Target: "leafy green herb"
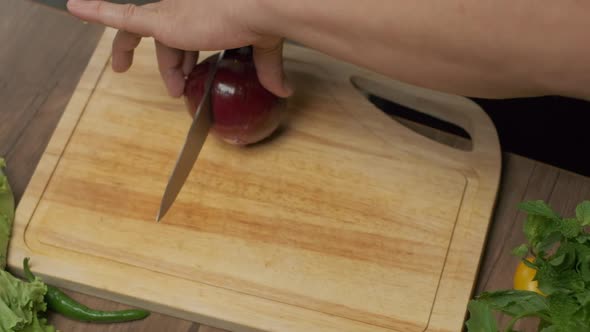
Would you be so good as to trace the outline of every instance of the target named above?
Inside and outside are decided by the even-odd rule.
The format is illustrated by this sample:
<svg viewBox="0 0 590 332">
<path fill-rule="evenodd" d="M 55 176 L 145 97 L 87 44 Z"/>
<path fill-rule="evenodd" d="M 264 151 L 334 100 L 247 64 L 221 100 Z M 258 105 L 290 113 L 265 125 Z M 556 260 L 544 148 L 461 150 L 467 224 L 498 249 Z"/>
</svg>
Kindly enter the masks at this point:
<svg viewBox="0 0 590 332">
<path fill-rule="evenodd" d="M 517 257 L 522 258 L 526 256 L 528 254 L 529 250 L 528 245 L 526 244 L 521 244 L 521 245 L 512 250 L 512 254 Z"/>
<path fill-rule="evenodd" d="M 590 201 L 583 201 L 575 208 L 575 217 L 562 217 L 543 201 L 536 200 L 520 203 L 519 208 L 528 214 L 522 228 L 527 241 L 513 249 L 512 254 L 520 258 L 525 265 L 536 271 L 534 279 L 538 284 L 539 293 L 527 290 L 502 290 L 482 293 L 470 302 L 468 308 L 470 318 L 465 322 L 468 332 L 516 332 L 513 328 L 518 320 L 528 317 L 534 317 L 539 319 L 538 332 L 569 332 L 590 331 L 590 235 L 584 226 L 590 226 Z M 500 328 L 495 320 L 494 313 L 500 313 L 512 318 L 505 327 Z"/>
<path fill-rule="evenodd" d="M 558 231 L 562 234 L 562 236 L 568 239 L 576 238 L 582 230 L 582 226 L 579 220 L 574 218 L 568 218 L 560 220 L 562 221 L 557 223 L 556 222 Z"/>
<path fill-rule="evenodd" d="M 519 204 L 519 208 L 530 215 L 535 216 L 543 217 L 549 219 L 557 220 L 561 218 L 551 207 L 541 200 L 534 201 L 527 201 Z"/>
<path fill-rule="evenodd" d="M 548 305 L 544 297 L 532 291 L 512 290 L 502 290 L 504 291 L 487 292 L 482 293 L 478 298 L 478 302 L 486 303 L 490 308 L 512 316 L 517 316 L 524 313 L 542 312 L 548 310 Z"/>
<path fill-rule="evenodd" d="M 590 225 L 590 201 L 585 201 L 583 202 L 577 206 L 576 211 L 576 217 L 582 226 L 585 226 Z"/>
<path fill-rule="evenodd" d="M 479 301 L 470 301 L 468 307 L 472 317 L 466 323 L 469 332 L 495 332 L 498 330 L 495 318 L 489 305 L 486 303 Z"/>
</svg>

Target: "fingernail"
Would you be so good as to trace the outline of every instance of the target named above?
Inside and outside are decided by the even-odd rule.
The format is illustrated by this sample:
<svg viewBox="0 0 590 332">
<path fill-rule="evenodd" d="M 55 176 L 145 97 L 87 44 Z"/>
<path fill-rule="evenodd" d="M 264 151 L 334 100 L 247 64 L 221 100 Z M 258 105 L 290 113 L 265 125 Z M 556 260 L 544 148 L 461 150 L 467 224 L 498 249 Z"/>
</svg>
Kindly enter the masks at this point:
<svg viewBox="0 0 590 332">
<path fill-rule="evenodd" d="M 80 0 L 69 0 L 66 4 L 67 9 L 70 13 L 78 18 L 87 22 L 87 18 L 92 17 L 93 11 L 92 2 L 88 1 Z"/>
<path fill-rule="evenodd" d="M 69 12 L 76 16 L 79 16 L 84 15 L 85 11 L 86 11 L 87 7 L 85 2 L 80 0 L 67 0 L 69 1 L 65 4 Z"/>
</svg>

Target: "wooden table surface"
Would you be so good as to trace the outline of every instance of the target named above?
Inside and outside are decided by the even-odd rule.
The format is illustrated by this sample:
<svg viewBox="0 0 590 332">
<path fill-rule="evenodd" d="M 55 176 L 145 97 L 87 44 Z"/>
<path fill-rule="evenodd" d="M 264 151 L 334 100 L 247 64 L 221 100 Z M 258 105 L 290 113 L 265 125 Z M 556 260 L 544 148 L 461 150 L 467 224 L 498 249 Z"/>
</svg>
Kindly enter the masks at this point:
<svg viewBox="0 0 590 332">
<path fill-rule="evenodd" d="M 0 156 L 6 157 L 8 164 L 7 172 L 18 200 L 21 196 L 100 36 L 103 27 L 83 23 L 73 18 L 22 0 L 4 0 L 0 15 L 0 74 Z M 547 201 L 560 213 L 571 214 L 577 203 L 590 197 L 590 178 L 575 174 L 509 153 L 504 153 L 502 180 L 498 201 L 479 275 L 476 293 L 486 290 L 510 288 L 512 283 L 511 277 L 518 260 L 510 255 L 511 249 L 525 240 L 521 229 L 524 215 L 515 208 L 520 201 L 531 199 L 541 199 Z M 149 318 L 138 322 L 108 325 L 95 325 L 76 322 L 54 315 L 50 316 L 50 322 L 63 331 L 189 331 L 210 332 L 218 330 L 192 322 L 154 313 Z M 109 310 L 127 308 L 121 304 L 68 291 L 70 295 L 89 306 Z M 417 125 L 415 129 L 451 144 L 463 144 L 462 140 Z M 518 327 L 524 331 L 534 331 L 534 322 L 524 322 Z"/>
</svg>

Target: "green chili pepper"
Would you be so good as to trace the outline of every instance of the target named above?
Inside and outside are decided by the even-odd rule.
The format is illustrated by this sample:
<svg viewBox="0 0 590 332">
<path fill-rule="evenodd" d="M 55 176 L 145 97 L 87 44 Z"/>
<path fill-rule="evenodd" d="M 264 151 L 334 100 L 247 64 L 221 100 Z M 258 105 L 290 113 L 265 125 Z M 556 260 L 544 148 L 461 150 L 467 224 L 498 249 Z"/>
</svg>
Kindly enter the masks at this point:
<svg viewBox="0 0 590 332">
<path fill-rule="evenodd" d="M 9 184 L 8 179 L 3 172 L 3 168 L 5 167 L 5 163 L 4 159 L 0 157 L 0 270 L 4 270 L 6 266 L 8 246 L 11 233 L 14 216 L 15 205 L 13 193 Z"/>
<path fill-rule="evenodd" d="M 85 322 L 106 323 L 111 323 L 124 322 L 143 319 L 150 315 L 150 312 L 144 310 L 138 309 L 115 311 L 102 311 L 91 309 L 79 303 L 54 286 L 47 285 L 47 291 L 45 298 L 49 309 L 71 319 Z M 28 263 L 29 258 L 24 258 L 23 267 L 25 276 L 29 281 L 33 281 L 35 277 L 30 270 Z"/>
</svg>

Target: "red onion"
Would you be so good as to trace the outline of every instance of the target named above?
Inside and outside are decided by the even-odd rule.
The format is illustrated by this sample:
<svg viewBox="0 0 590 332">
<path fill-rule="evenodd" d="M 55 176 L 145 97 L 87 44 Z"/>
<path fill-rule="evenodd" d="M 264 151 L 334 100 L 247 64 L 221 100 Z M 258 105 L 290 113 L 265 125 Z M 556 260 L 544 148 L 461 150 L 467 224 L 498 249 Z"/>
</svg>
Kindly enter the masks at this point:
<svg viewBox="0 0 590 332">
<path fill-rule="evenodd" d="M 278 97 L 267 90 L 260 84 L 252 57 L 252 51 L 250 47 L 246 47 L 226 51 L 224 58 L 220 61 L 211 91 L 211 102 L 213 117 L 212 133 L 229 143 L 239 145 L 246 145 L 256 143 L 270 136 L 280 125 L 285 104 L 284 99 Z M 198 105 L 202 97 L 211 66 L 217 60 L 217 55 L 213 55 L 197 65 L 189 75 L 187 79 L 184 95 L 189 114 L 194 117 Z"/>
</svg>

